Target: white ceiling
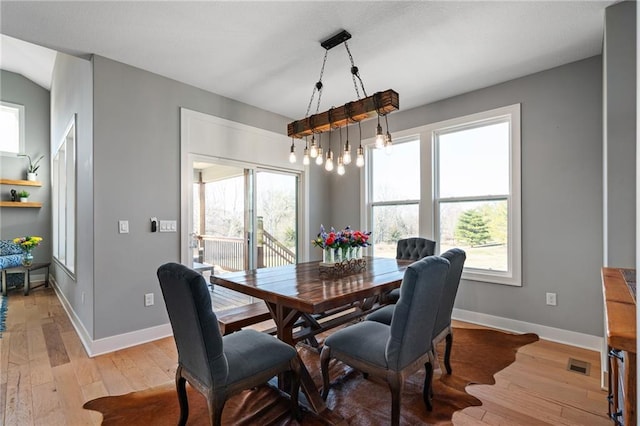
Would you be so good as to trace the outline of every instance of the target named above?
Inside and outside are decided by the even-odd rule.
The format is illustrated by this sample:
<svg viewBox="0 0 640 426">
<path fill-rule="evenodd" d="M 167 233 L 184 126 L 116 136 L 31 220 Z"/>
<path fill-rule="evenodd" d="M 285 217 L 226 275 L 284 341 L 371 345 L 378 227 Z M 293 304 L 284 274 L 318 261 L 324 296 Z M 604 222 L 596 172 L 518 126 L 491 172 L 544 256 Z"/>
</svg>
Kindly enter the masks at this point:
<svg viewBox="0 0 640 426">
<path fill-rule="evenodd" d="M 303 118 L 315 83 L 318 79 L 325 50 L 318 43 L 345 28 L 354 36 L 348 43 L 369 95 L 390 88 L 400 93 L 400 109 L 407 109 L 602 53 L 604 9 L 616 1 L 314 1 L 128 1 L 122 2 L 100 1 L 1 1 L 0 5 L 0 33 L 66 53 L 82 56 L 96 54 L 140 68 L 295 119 Z M 323 80 L 325 86 L 320 111 L 356 99 L 347 53 L 342 45 L 330 50 Z M 19 44 L 0 38 L 0 67 L 21 73 L 47 88 L 35 71 L 50 75 L 51 68 L 41 63 L 38 55 L 30 54 Z"/>
</svg>

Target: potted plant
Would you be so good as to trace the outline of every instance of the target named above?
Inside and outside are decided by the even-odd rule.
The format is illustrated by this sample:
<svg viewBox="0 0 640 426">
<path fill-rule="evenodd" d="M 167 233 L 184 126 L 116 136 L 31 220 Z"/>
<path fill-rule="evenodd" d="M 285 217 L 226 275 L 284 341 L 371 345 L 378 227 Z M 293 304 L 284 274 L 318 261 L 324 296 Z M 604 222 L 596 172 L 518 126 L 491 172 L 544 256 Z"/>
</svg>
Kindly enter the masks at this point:
<svg viewBox="0 0 640 426">
<path fill-rule="evenodd" d="M 36 173 L 40 166 L 39 163 L 44 157 L 44 155 L 41 155 L 37 160 L 33 161 L 32 161 L 31 157 L 27 154 L 19 154 L 19 156 L 25 157 L 29 160 L 29 165 L 27 169 L 27 180 L 31 181 L 35 181 L 36 179 L 37 173 Z"/>
<path fill-rule="evenodd" d="M 23 237 L 18 237 L 13 239 L 13 242 L 21 247 L 23 251 L 22 264 L 26 267 L 31 266 L 33 262 L 33 256 L 31 252 L 36 247 L 42 242 L 43 238 L 38 236 L 27 236 Z"/>
<path fill-rule="evenodd" d="M 27 202 L 29 197 L 30 193 L 24 190 L 21 191 L 17 193 L 19 194 L 17 194 L 20 200 L 20 202 Z"/>
</svg>

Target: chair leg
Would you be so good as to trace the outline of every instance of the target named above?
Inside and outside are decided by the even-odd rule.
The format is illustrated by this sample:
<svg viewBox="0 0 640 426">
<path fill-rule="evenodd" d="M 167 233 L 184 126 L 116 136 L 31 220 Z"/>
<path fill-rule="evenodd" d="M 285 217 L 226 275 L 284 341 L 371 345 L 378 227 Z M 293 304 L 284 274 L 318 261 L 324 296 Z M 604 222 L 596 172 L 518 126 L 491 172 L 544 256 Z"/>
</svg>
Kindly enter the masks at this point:
<svg viewBox="0 0 640 426">
<path fill-rule="evenodd" d="M 329 346 L 324 345 L 320 355 L 321 371 L 323 380 L 322 399 L 326 400 L 328 395 L 329 387 L 329 369 L 328 367 L 330 359 L 331 350 Z"/>
<path fill-rule="evenodd" d="M 177 391 L 180 409 L 180 415 L 178 423 L 179 426 L 185 426 L 189 415 L 188 400 L 186 390 L 186 380 L 181 374 L 182 370 L 182 366 L 178 365 L 176 372 L 176 389 Z"/>
<path fill-rule="evenodd" d="M 210 390 L 209 391 L 207 397 L 207 403 L 208 409 L 210 416 L 210 426 L 222 426 L 222 414 L 224 406 L 226 402 L 226 397 L 223 392 L 217 394 Z"/>
<path fill-rule="evenodd" d="M 432 389 L 433 367 L 431 361 L 428 361 L 425 365 L 425 379 L 423 387 L 423 399 L 426 407 L 428 411 L 432 411 L 433 407 L 432 402 Z"/>
<path fill-rule="evenodd" d="M 453 340 L 452 332 L 450 328 L 448 335 L 446 335 L 445 340 L 446 343 L 445 348 L 444 361 L 447 374 L 450 375 L 452 374 L 452 370 L 450 362 L 450 358 Z"/>
<path fill-rule="evenodd" d="M 292 416 L 295 420 L 300 421 L 301 419 L 301 415 L 298 403 L 298 400 L 300 384 L 301 369 L 300 362 L 297 356 L 291 360 L 291 372 L 292 377 L 290 378 L 291 388 L 290 392 L 291 404 Z"/>
<path fill-rule="evenodd" d="M 213 404 L 209 408 L 210 412 L 213 413 L 211 420 L 212 421 L 211 426 L 221 426 L 222 424 L 222 410 L 224 407 L 224 403 L 227 401 L 223 401 L 219 404 L 215 401 L 211 403 Z"/>
<path fill-rule="evenodd" d="M 388 378 L 388 383 L 391 393 L 392 400 L 391 415 L 391 426 L 398 426 L 400 423 L 400 418 L 401 398 L 403 387 L 403 377 L 398 373 Z"/>
</svg>

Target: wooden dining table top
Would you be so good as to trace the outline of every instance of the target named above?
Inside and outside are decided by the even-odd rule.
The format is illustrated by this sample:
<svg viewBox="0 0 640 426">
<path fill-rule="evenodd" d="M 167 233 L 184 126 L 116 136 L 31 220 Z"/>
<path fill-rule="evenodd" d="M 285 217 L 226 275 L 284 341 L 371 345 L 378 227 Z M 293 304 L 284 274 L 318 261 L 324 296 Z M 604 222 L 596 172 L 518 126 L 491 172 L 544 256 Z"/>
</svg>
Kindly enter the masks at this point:
<svg viewBox="0 0 640 426">
<path fill-rule="evenodd" d="M 386 258 L 365 257 L 366 265 L 362 270 L 346 275 L 333 275 L 320 272 L 319 261 L 308 262 L 290 265 L 234 272 L 211 276 L 210 280 L 214 285 L 218 285 L 276 304 L 311 314 L 319 313 L 388 291 L 400 285 L 406 268 L 413 262 Z"/>
</svg>

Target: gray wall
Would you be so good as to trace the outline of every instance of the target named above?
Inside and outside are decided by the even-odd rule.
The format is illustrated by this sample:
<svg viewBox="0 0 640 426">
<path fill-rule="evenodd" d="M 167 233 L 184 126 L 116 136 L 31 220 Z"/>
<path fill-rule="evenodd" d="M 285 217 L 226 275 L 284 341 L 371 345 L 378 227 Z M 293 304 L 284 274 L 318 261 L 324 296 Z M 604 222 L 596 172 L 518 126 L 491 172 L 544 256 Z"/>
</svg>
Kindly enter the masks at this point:
<svg viewBox="0 0 640 426">
<path fill-rule="evenodd" d="M 42 182 L 42 187 L 32 187 L 4 185 L 0 187 L 0 199 L 5 200 L 11 200 L 10 189 L 27 190 L 30 194 L 30 201 L 42 202 L 43 208 L 0 208 L 0 239 L 12 239 L 16 237 L 28 235 L 36 235 L 44 238 L 43 242 L 33 253 L 36 261 L 41 262 L 51 258 L 51 200 L 50 177 L 49 133 L 50 94 L 48 90 L 38 85 L 21 75 L 0 69 L 0 99 L 9 102 L 25 106 L 25 152 L 34 160 L 41 155 L 45 155 L 44 159 L 39 163 L 38 180 Z M 11 156 L 0 156 L 0 178 L 22 180 L 26 179 L 27 159 L 23 157 Z"/>
<path fill-rule="evenodd" d="M 51 156 L 54 156 L 63 139 L 65 131 L 73 116 L 77 113 L 76 170 L 77 181 L 76 202 L 76 266 L 75 277 L 68 274 L 64 268 L 54 263 L 53 273 L 59 289 L 83 324 L 90 338 L 94 337 L 93 330 L 94 317 L 93 313 L 94 297 L 93 258 L 94 225 L 93 218 L 93 113 L 92 65 L 90 61 L 59 53 L 58 52 L 53 72 L 51 96 Z"/>
<path fill-rule="evenodd" d="M 635 204 L 629 201 L 635 199 L 636 147 L 636 42 L 636 3 L 627 1 L 613 6 L 606 9 L 603 53 L 604 131 L 604 174 L 604 265 L 615 267 L 634 267 L 636 246 L 635 233 Z"/>
<path fill-rule="evenodd" d="M 94 59 L 94 142 L 95 274 L 95 338 L 97 339 L 168 323 L 168 319 L 157 280 L 156 269 L 164 262 L 180 260 L 180 233 L 150 233 L 149 218 L 176 219 L 180 224 L 180 121 L 179 108 L 183 107 L 271 131 L 284 133 L 290 119 L 226 98 L 96 55 Z M 324 197 L 328 194 L 324 182 L 311 172 L 311 194 L 315 194 L 310 212 L 310 223 L 319 223 L 331 212 Z M 117 234 L 117 223 L 121 218 L 129 221 L 130 234 Z M 144 307 L 144 293 L 154 292 L 157 300 L 154 306 Z M 273 147 L 286 155 L 289 146 Z"/>
<path fill-rule="evenodd" d="M 595 335 L 602 335 L 602 303 L 599 272 L 603 257 L 602 58 L 598 56 L 407 111 L 392 114 L 388 119 L 393 132 L 515 103 L 522 103 L 523 287 L 513 287 L 475 282 L 463 282 L 456 307 L 463 309 Z M 94 283 L 94 319 L 81 317 L 96 339 L 168 323 L 155 273 L 159 263 L 180 260 L 180 234 L 152 234 L 147 230 L 150 216 L 180 220 L 180 149 L 179 108 L 184 107 L 282 134 L 289 119 L 101 57 L 94 57 L 93 62 L 94 126 L 92 139 L 86 136 L 81 143 L 88 152 L 93 147 L 92 155 L 86 158 L 86 165 L 93 168 L 93 200 L 79 200 L 78 221 L 88 223 L 79 233 L 87 232 L 96 240 L 78 243 L 78 250 L 95 259 L 95 268 L 87 262 L 87 283 Z M 343 178 L 331 177 L 318 167 L 310 167 L 310 224 L 357 225 L 360 219 L 359 176 L 351 167 Z M 544 294 L 548 291 L 558 292 L 558 307 L 546 307 Z M 143 308 L 143 294 L 152 291 L 158 296 L 154 307 Z M 117 234 L 118 219 L 130 220 L 130 234 Z M 363 135 L 374 134 L 375 121 L 363 124 Z M 74 308 L 80 306 L 76 292 L 66 287 L 64 293 L 72 295 Z M 73 88 L 70 71 L 65 84 Z M 84 77 L 79 89 L 81 93 L 87 87 Z M 320 254 L 312 250 L 311 258 L 319 258 Z M 285 153 L 288 147 L 276 147 Z"/>
<path fill-rule="evenodd" d="M 477 282 L 463 282 L 458 293 L 456 308 L 595 335 L 602 335 L 602 298 L 599 272 L 602 260 L 602 57 L 598 56 L 410 110 L 393 113 L 389 117 L 389 124 L 393 132 L 517 103 L 522 104 L 522 221 L 523 287 L 517 287 Z M 355 173 L 349 175 L 349 182 L 333 179 L 332 203 L 334 219 L 359 220 L 359 178 Z M 558 306 L 554 307 L 545 305 L 545 292 L 557 292 Z M 363 134 L 374 135 L 375 120 L 370 120 L 363 128 Z"/>
</svg>

